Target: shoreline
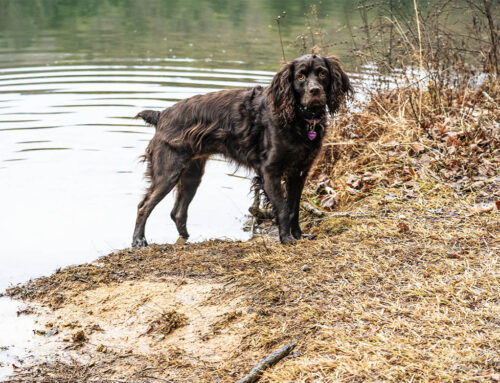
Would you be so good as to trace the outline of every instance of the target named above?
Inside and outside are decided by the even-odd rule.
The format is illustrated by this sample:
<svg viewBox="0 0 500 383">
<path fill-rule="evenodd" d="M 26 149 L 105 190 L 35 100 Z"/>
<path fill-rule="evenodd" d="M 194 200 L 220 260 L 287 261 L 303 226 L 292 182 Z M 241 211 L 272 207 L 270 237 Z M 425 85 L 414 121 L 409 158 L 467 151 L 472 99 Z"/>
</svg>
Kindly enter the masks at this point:
<svg viewBox="0 0 500 383">
<path fill-rule="evenodd" d="M 348 217 L 327 217 L 315 229 L 318 239 L 286 247 L 265 237 L 251 242 L 212 241 L 183 245 L 154 245 L 140 249 L 125 249 L 102 257 L 92 263 L 69 267 L 8 290 L 8 295 L 49 311 L 39 319 L 37 336 L 57 349 L 52 356 L 31 366 L 24 366 L 6 382 L 28 381 L 38 375 L 42 381 L 58 378 L 85 381 L 147 381 L 156 380 L 230 382 L 245 376 L 257 362 L 285 344 L 298 340 L 295 351 L 263 375 L 262 381 L 285 381 L 303 378 L 320 379 L 319 371 L 332 369 L 342 382 L 354 377 L 362 379 L 404 380 L 412 375 L 427 380 L 442 378 L 464 379 L 474 376 L 494 377 L 498 340 L 495 336 L 495 251 L 500 245 L 494 235 L 500 221 L 496 209 L 479 209 L 472 201 L 456 201 L 438 184 L 427 193 L 428 200 L 380 205 L 381 196 L 364 199 L 365 210 Z M 437 204 L 442 210 L 436 213 Z"/>
</svg>

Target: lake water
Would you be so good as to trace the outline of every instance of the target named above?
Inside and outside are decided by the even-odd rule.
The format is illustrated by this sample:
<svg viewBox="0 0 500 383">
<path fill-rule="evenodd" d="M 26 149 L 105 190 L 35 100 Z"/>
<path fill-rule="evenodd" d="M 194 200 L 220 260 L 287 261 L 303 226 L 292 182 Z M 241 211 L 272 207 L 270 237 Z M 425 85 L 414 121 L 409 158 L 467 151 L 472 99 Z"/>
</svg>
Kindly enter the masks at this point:
<svg viewBox="0 0 500 383">
<path fill-rule="evenodd" d="M 281 25 L 288 59 L 299 55 L 299 48 L 293 45 L 296 35 L 305 31 L 303 13 L 309 9 L 308 1 L 230 0 L 146 0 L 0 0 L 0 244 L 0 290 L 34 277 L 52 273 L 56 268 L 89 261 L 130 244 L 137 206 L 146 185 L 143 175 L 145 166 L 138 161 L 154 131 L 132 117 L 143 108 L 162 109 L 193 95 L 223 89 L 268 84 L 280 64 L 281 50 L 274 18 L 286 9 L 287 14 Z M 233 173 L 233 169 L 221 160 L 209 161 L 203 182 L 190 208 L 188 224 L 192 241 L 213 238 L 247 239 L 249 235 L 242 230 L 250 201 L 248 173 Z M 30 337 L 32 322 L 28 317 L 13 321 L 19 303 L 2 298 L 0 302 L 0 346 L 8 346 L 8 350 L 0 350 L 0 377 L 12 371 L 11 363 L 16 361 Z M 330 49 L 346 61 L 348 33 L 344 25 L 354 6 L 348 1 L 329 1 L 319 7 L 326 30 L 335 43 Z M 147 237 L 150 242 L 174 242 L 178 235 L 168 214 L 174 201 L 170 194 L 154 211 L 147 225 Z"/>
</svg>

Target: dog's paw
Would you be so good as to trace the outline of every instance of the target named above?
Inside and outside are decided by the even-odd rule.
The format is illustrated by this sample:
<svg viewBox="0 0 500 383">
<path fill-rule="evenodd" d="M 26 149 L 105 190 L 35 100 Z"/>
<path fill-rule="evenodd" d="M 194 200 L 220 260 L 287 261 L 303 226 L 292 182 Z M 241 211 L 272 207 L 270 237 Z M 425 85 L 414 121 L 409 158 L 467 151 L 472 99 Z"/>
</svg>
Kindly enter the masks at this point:
<svg viewBox="0 0 500 383">
<path fill-rule="evenodd" d="M 175 244 L 179 245 L 183 245 L 186 244 L 187 240 L 187 238 L 182 236 L 179 236 L 175 243 Z"/>
<path fill-rule="evenodd" d="M 284 237 L 280 238 L 281 243 L 284 244 L 292 244 L 296 243 L 296 239 L 289 235 L 289 236 Z"/>
<path fill-rule="evenodd" d="M 136 248 L 145 247 L 149 245 L 144 237 L 142 238 L 136 238 L 133 240 L 132 247 Z"/>
</svg>

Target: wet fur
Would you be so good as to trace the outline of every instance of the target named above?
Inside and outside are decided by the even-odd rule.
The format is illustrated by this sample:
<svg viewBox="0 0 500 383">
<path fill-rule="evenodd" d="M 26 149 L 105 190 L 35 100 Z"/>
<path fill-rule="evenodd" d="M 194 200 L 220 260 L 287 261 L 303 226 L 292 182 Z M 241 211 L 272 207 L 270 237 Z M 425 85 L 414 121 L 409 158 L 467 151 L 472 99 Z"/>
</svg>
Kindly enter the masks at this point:
<svg viewBox="0 0 500 383">
<path fill-rule="evenodd" d="M 307 174 L 320 149 L 327 122 L 327 112 L 324 106 L 314 113 L 313 118 L 318 122 L 316 126 L 317 137 L 312 141 L 307 138 L 309 113 L 299 108 L 299 96 L 294 88 L 294 71 L 296 66 L 307 64 L 305 60 L 322 60 L 329 73 L 329 81 L 322 86 L 330 113 L 335 113 L 352 89 L 347 77 L 336 58 L 308 55 L 287 63 L 274 77 L 269 87 L 265 88 L 259 86 L 249 89 L 227 90 L 195 96 L 181 101 L 161 112 L 146 110 L 136 116 L 157 127 L 156 132 L 148 146 L 144 157 L 148 164 L 146 175 L 150 181 L 150 185 L 139 206 L 133 241 L 134 246 L 146 245 L 144 229 L 147 218 L 157 203 L 177 185 L 176 201 L 171 215 L 182 238 L 189 237 L 186 227 L 187 209 L 200 183 L 206 161 L 210 155 L 221 154 L 238 164 L 255 171 L 262 181 L 264 191 L 271 202 L 280 230 L 280 238 L 283 243 L 289 243 L 303 236 L 298 223 L 298 214 L 300 198 Z M 287 200 L 282 196 L 281 181 L 284 177 L 286 182 Z"/>
</svg>

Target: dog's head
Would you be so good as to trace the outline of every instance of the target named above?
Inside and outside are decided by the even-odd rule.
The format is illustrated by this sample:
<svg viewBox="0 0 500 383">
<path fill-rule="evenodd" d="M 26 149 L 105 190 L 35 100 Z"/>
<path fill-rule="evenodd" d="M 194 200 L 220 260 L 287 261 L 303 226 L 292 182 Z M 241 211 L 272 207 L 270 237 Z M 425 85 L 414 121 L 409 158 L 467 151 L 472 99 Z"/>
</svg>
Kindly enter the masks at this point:
<svg viewBox="0 0 500 383">
<path fill-rule="evenodd" d="M 346 74 L 343 70 L 339 60 L 335 57 L 325 57 L 314 54 L 303 56 L 285 64 L 282 68 L 274 77 L 268 90 L 268 98 L 275 112 L 284 123 L 292 121 L 299 106 L 314 113 L 322 112 L 327 105 L 331 114 L 337 111 L 348 95 L 352 93 L 352 88 Z"/>
</svg>

